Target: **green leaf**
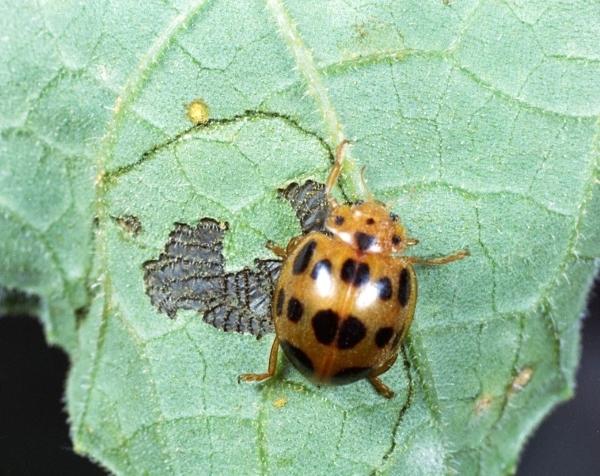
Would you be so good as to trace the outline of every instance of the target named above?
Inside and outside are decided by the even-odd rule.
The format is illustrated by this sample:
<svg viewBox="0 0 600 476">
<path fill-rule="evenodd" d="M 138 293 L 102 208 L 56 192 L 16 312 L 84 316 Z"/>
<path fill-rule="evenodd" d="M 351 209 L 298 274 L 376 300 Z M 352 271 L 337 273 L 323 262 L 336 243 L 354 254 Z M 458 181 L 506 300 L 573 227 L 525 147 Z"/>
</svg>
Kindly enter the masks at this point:
<svg viewBox="0 0 600 476">
<path fill-rule="evenodd" d="M 502 474 L 513 472 L 524 440 L 554 405 L 572 395 L 578 355 L 579 320 L 600 252 L 600 81 L 600 5 L 589 1 L 316 1 L 159 0 L 146 2 L 3 2 L 0 7 L 0 267 L 1 297 L 34 295 L 49 341 L 64 347 L 72 361 L 66 398 L 75 448 L 118 474 L 381 474 Z M 344 136 L 353 142 L 342 182 L 346 194 L 356 197 L 362 165 L 371 191 L 393 209 L 420 243 L 414 253 L 433 256 L 468 247 L 471 257 L 446 267 L 418 269 L 420 293 L 416 315 L 402 358 L 383 378 L 397 396 L 385 402 L 365 381 L 344 387 L 314 387 L 282 359 L 277 377 L 262 385 L 237 384 L 238 373 L 264 370 L 271 339 L 217 330 L 192 311 L 179 311 L 174 321 L 154 309 L 144 290 L 143 263 L 159 256 L 175 223 L 195 224 L 203 216 L 229 222 L 224 251 L 228 269 L 237 270 L 271 254 L 263 246 L 268 238 L 282 245 L 300 230 L 292 208 L 277 198 L 277 188 L 310 178 L 323 181 L 329 169 L 331 150 Z M 211 122 L 191 127 L 185 107 L 196 99 L 209 106 Z M 142 228 L 126 226 L 127 216 Z"/>
</svg>

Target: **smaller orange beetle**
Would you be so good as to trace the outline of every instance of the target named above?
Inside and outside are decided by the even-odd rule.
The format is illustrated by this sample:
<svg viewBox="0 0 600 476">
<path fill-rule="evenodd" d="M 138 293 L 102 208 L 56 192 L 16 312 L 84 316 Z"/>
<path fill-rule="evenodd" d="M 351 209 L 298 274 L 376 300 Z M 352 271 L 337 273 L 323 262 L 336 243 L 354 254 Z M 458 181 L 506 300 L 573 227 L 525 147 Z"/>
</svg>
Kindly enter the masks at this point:
<svg viewBox="0 0 600 476">
<path fill-rule="evenodd" d="M 415 310 L 417 295 L 417 281 L 413 265 L 440 265 L 460 260 L 469 254 L 465 249 L 444 257 L 427 259 L 402 255 L 406 247 L 418 244 L 417 240 L 407 237 L 405 229 L 385 205 L 372 199 L 365 202 L 339 205 L 331 194 L 340 174 L 347 143 L 344 139 L 336 149 L 335 163 L 328 177 L 325 190 L 329 206 L 329 213 L 325 225 L 326 231 L 316 232 L 293 238 L 285 249 L 269 243 L 268 248 L 285 261 L 275 288 L 271 307 L 276 333 L 270 353 L 267 373 L 241 375 L 240 379 L 246 381 L 263 381 L 275 375 L 279 345 L 298 370 L 315 383 L 344 384 L 367 378 L 377 391 L 386 398 L 391 398 L 395 393 L 378 378 L 393 365 L 397 358 L 400 345 L 410 326 Z"/>
</svg>

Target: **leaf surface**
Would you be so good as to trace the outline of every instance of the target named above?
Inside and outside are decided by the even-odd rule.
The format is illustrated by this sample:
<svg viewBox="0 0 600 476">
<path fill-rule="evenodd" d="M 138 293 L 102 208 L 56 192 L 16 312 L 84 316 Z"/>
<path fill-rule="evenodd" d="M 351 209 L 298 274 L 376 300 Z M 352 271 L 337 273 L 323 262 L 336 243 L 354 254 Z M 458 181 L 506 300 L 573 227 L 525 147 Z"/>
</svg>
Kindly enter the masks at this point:
<svg viewBox="0 0 600 476">
<path fill-rule="evenodd" d="M 67 402 L 75 447 L 118 474 L 447 474 L 505 474 L 514 470 L 522 443 L 551 407 L 572 394 L 579 342 L 579 321 L 599 253 L 600 59 L 598 2 L 434 1 L 155 1 L 143 2 L 3 2 L 0 12 L 0 189 L 0 300 L 15 290 L 34 296 L 49 339 L 69 352 L 73 365 L 68 381 Z M 467 246 L 472 256 L 451 266 L 418 269 L 420 297 L 403 357 L 383 378 L 397 392 L 393 401 L 382 400 L 365 381 L 345 387 L 314 387 L 282 359 L 277 377 L 262 385 L 237 384 L 237 374 L 265 369 L 271 338 L 221 331 L 205 323 L 195 311 L 179 311 L 173 321 L 153 307 L 145 292 L 143 264 L 159 256 L 176 222 L 193 225 L 206 216 L 229 224 L 223 245 L 227 271 L 235 271 L 272 257 L 263 244 L 269 239 L 283 246 L 301 230 L 293 209 L 278 197 L 277 189 L 309 179 L 323 182 L 331 165 L 331 151 L 343 136 L 353 141 L 341 184 L 346 195 L 357 198 L 362 165 L 371 191 L 395 211 L 419 242 L 415 255 L 441 255 Z M 210 107 L 209 124 L 190 126 L 185 107 L 197 99 Z"/>
</svg>

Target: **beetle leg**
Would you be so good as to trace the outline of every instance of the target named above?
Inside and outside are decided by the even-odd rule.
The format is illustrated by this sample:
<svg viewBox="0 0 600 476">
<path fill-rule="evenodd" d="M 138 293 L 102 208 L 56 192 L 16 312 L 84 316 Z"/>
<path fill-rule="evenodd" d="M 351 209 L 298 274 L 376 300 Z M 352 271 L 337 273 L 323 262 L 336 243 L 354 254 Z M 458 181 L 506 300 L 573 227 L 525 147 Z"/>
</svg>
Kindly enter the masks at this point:
<svg viewBox="0 0 600 476">
<path fill-rule="evenodd" d="M 293 238 L 289 241 L 289 242 L 285 250 L 286 256 L 286 257 L 292 254 L 304 237 L 305 236 L 298 236 Z"/>
<path fill-rule="evenodd" d="M 265 247 L 275 254 L 277 256 L 283 259 L 287 258 L 287 253 L 285 248 L 281 247 L 273 242 L 269 240 L 265 245 Z"/>
<path fill-rule="evenodd" d="M 378 376 L 384 373 L 394 364 L 396 360 L 398 355 L 396 354 L 386 362 L 378 368 L 373 369 L 372 373 L 368 377 L 369 381 L 378 393 L 384 397 L 389 399 L 394 396 L 394 391 L 389 388 L 386 384 L 384 384 Z"/>
<path fill-rule="evenodd" d="M 277 337 L 275 337 L 270 352 L 269 358 L 268 369 L 266 373 L 254 373 L 242 374 L 238 377 L 238 381 L 253 382 L 260 382 L 268 379 L 274 376 L 276 369 L 277 363 L 277 359 L 279 347 L 279 342 Z"/>
<path fill-rule="evenodd" d="M 391 399 L 395 395 L 393 390 L 392 390 L 377 377 L 370 376 L 372 377 L 368 377 L 368 380 L 379 394 L 388 399 Z"/>
<path fill-rule="evenodd" d="M 289 255 L 293 253 L 294 249 L 295 249 L 304 237 L 305 236 L 298 236 L 291 239 L 288 244 L 286 248 L 281 247 L 273 242 L 269 240 L 265 245 L 267 249 L 268 249 L 272 252 L 277 256 L 285 260 Z"/>
<path fill-rule="evenodd" d="M 446 256 L 435 258 L 423 258 L 415 257 L 411 256 L 406 258 L 410 263 L 420 265 L 441 265 L 453 262 L 464 258 L 470 255 L 469 251 L 465 249 L 466 250 L 460 250 L 452 254 Z"/>
</svg>

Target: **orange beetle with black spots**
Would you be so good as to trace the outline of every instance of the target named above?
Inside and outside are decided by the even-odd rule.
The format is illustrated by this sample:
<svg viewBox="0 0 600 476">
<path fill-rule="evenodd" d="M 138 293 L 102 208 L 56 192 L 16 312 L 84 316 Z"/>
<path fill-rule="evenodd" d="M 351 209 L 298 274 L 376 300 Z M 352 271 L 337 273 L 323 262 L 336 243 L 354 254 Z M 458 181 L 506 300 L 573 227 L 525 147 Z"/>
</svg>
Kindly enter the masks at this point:
<svg viewBox="0 0 600 476">
<path fill-rule="evenodd" d="M 444 257 L 428 259 L 402 255 L 406 247 L 417 244 L 417 240 L 407 237 L 405 229 L 385 205 L 372 199 L 361 203 L 340 205 L 330 194 L 340 174 L 347 141 L 343 141 L 336 150 L 336 160 L 326 184 L 326 193 L 329 209 L 324 231 L 311 233 L 292 239 L 285 250 L 270 243 L 269 248 L 285 260 L 273 294 L 272 311 L 276 334 L 271 350 L 267 372 L 258 374 L 242 374 L 239 379 L 246 381 L 264 381 L 275 374 L 279 346 L 298 370 L 315 383 L 346 384 L 366 377 L 381 395 L 390 399 L 395 393 L 378 378 L 393 365 L 397 358 L 400 345 L 408 330 L 414 315 L 417 296 L 417 280 L 413 265 L 441 265 L 464 258 L 468 253 L 465 249 Z"/>
</svg>

